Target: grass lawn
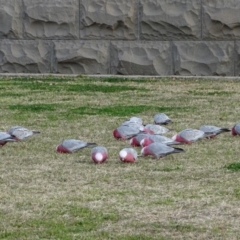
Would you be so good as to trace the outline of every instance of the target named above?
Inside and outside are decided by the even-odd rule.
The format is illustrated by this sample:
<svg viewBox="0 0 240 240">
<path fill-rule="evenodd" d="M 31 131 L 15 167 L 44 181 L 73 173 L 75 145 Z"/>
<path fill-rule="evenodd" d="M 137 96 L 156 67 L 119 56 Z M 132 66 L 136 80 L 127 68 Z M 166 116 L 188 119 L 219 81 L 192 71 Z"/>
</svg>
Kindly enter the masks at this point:
<svg viewBox="0 0 240 240">
<path fill-rule="evenodd" d="M 0 239 L 46 239 L 75 240 L 110 239 L 116 240 L 185 239 L 239 239 L 240 209 L 240 138 L 224 133 L 211 140 L 203 140 L 190 145 L 182 145 L 186 153 L 170 155 L 158 160 L 149 157 L 139 158 L 135 164 L 121 163 L 117 155 L 123 147 L 129 147 L 129 141 L 118 141 L 113 138 L 112 131 L 131 116 L 139 116 L 147 123 L 153 123 L 154 113 L 164 112 L 175 122 L 170 126 L 173 130 L 166 135 L 170 137 L 184 128 L 199 128 L 202 124 L 207 124 L 231 128 L 235 123 L 240 122 L 240 107 L 239 102 L 240 82 L 228 80 L 180 79 L 171 78 L 159 79 L 89 78 L 85 77 L 71 78 L 55 78 L 50 76 L 46 78 L 0 78 L 0 131 L 7 131 L 11 126 L 18 125 L 40 131 L 40 135 L 34 136 L 22 142 L 9 143 L 0 149 Z M 60 154 L 55 152 L 55 148 L 62 140 L 72 138 L 97 143 L 106 147 L 109 153 L 109 159 L 103 164 L 95 165 L 90 157 L 91 148 L 85 148 L 73 154 Z M 137 148 L 139 154 L 141 149 Z"/>
</svg>

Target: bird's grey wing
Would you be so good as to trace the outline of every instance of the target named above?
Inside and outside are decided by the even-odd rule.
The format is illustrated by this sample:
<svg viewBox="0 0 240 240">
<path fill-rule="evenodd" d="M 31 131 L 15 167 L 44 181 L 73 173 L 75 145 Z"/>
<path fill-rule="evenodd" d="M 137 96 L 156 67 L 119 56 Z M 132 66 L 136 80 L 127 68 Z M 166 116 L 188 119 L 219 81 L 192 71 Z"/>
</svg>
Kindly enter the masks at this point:
<svg viewBox="0 0 240 240">
<path fill-rule="evenodd" d="M 205 137 L 205 135 L 203 131 L 195 129 L 187 129 L 185 130 L 181 132 L 180 131 L 180 136 L 189 141 L 195 141 L 201 138 Z"/>
<path fill-rule="evenodd" d="M 198 129 L 206 133 L 217 133 L 221 128 L 215 126 L 209 125 L 203 125 Z"/>
<path fill-rule="evenodd" d="M 0 141 L 8 141 L 9 139 L 9 141 L 13 140 L 11 135 L 5 132 L 0 132 Z"/>
<path fill-rule="evenodd" d="M 141 118 L 134 116 L 130 118 L 129 121 L 137 123 L 141 125 L 143 124 L 143 120 Z"/>
<path fill-rule="evenodd" d="M 150 151 L 152 154 L 153 155 L 157 157 L 164 156 L 172 152 L 173 150 L 173 148 L 166 145 L 162 143 L 154 143 L 152 144 L 151 144 L 148 146 Z"/>
<path fill-rule="evenodd" d="M 150 139 L 155 142 L 164 142 L 169 140 L 169 138 L 165 136 L 161 135 L 152 135 L 148 137 L 150 138 Z"/>
<path fill-rule="evenodd" d="M 67 139 L 69 140 L 65 140 L 62 142 L 62 146 L 73 152 L 78 150 L 87 146 L 87 143 L 79 140 L 71 139 Z"/>
<path fill-rule="evenodd" d="M 11 135 L 15 136 L 16 137 L 21 140 L 22 140 L 30 136 L 32 136 L 32 131 L 22 127 L 18 128 L 16 128 L 16 129 L 12 131 Z"/>
<path fill-rule="evenodd" d="M 10 128 L 7 132 L 10 134 L 12 134 L 13 131 L 17 129 L 22 128 L 21 126 L 14 126 Z"/>
<path fill-rule="evenodd" d="M 158 124 L 164 124 L 172 122 L 171 121 L 169 117 L 165 114 L 163 113 L 158 113 L 160 114 L 156 114 L 154 117 L 154 122 Z"/>
<path fill-rule="evenodd" d="M 235 124 L 234 128 L 239 135 L 240 131 L 240 123 L 236 123 L 238 124 Z"/>
<path fill-rule="evenodd" d="M 99 152 L 104 153 L 108 153 L 106 148 L 101 146 L 97 146 L 93 148 L 91 152 L 92 153 Z"/>
<path fill-rule="evenodd" d="M 127 137 L 125 138 L 129 138 L 133 136 L 138 134 L 140 131 L 140 130 L 135 128 L 126 126 L 121 126 L 123 127 L 119 127 L 119 129 L 118 129 L 121 135 Z"/>
<path fill-rule="evenodd" d="M 141 133 L 137 135 L 136 136 L 136 140 L 140 143 L 142 139 L 146 138 L 151 136 L 151 134 L 145 133 Z"/>
</svg>

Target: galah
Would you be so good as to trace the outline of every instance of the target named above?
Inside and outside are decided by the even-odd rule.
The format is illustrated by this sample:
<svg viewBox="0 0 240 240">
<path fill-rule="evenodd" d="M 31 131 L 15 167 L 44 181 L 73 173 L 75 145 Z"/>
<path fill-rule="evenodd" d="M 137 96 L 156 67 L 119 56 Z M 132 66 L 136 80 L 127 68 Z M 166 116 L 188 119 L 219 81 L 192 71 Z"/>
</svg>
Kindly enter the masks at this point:
<svg viewBox="0 0 240 240">
<path fill-rule="evenodd" d="M 97 164 L 100 164 L 105 162 L 108 157 L 108 152 L 106 148 L 102 146 L 98 146 L 94 147 L 91 151 L 91 157 L 93 161 Z"/>
<path fill-rule="evenodd" d="M 166 125 L 173 122 L 171 120 L 165 113 L 158 113 L 154 115 L 154 123 L 157 124 L 162 125 Z"/>
<path fill-rule="evenodd" d="M 238 123 L 234 125 L 231 130 L 231 133 L 233 136 L 240 135 L 240 123 Z"/>
<path fill-rule="evenodd" d="M 219 134 L 225 132 L 230 132 L 231 130 L 227 128 L 223 128 L 215 126 L 209 125 L 204 125 L 200 126 L 199 130 L 203 131 L 205 134 L 207 139 L 208 138 L 213 138 Z"/>
<path fill-rule="evenodd" d="M 4 146 L 7 142 L 11 142 L 16 141 L 16 138 L 15 137 L 11 135 L 6 132 L 0 132 L 0 146 Z"/>
<path fill-rule="evenodd" d="M 119 127 L 113 131 L 113 134 L 114 138 L 119 139 L 126 140 L 131 138 L 135 136 L 141 132 L 142 131 L 137 128 L 132 127 L 128 126 L 121 126 Z"/>
<path fill-rule="evenodd" d="M 98 145 L 95 143 L 84 142 L 84 141 L 73 139 L 65 139 L 61 144 L 56 147 L 56 151 L 60 153 L 72 153 L 77 151 L 83 148 L 88 147 L 94 147 Z"/>
<path fill-rule="evenodd" d="M 13 126 L 15 127 L 11 127 L 7 132 L 11 135 L 15 137 L 16 137 L 17 140 L 23 140 L 27 138 L 36 134 L 40 134 L 40 132 L 38 131 L 31 130 L 21 126 Z"/>
<path fill-rule="evenodd" d="M 159 125 L 153 124 L 148 124 L 143 127 L 148 130 L 143 130 L 151 134 L 164 134 L 170 131 L 171 130 L 167 128 Z"/>
<path fill-rule="evenodd" d="M 141 125 L 143 125 L 143 120 L 141 118 L 134 116 L 135 117 L 131 117 L 129 120 L 129 121 L 137 123 Z"/>
<path fill-rule="evenodd" d="M 124 122 L 120 125 L 122 126 L 126 126 L 135 128 L 141 130 L 139 131 L 144 131 L 144 126 L 143 125 L 136 122 L 133 122 L 129 120 Z"/>
<path fill-rule="evenodd" d="M 150 136 L 151 135 L 153 134 L 149 134 L 144 132 L 145 133 L 140 133 L 130 139 L 130 145 L 134 147 L 141 146 L 140 141 L 141 143 L 141 140 Z"/>
<path fill-rule="evenodd" d="M 180 144 L 180 143 L 173 140 L 172 139 L 162 135 L 151 135 L 147 136 L 148 137 L 142 139 L 140 143 L 141 146 L 144 147 L 149 145 L 154 142 L 159 142 L 165 144 L 169 146 L 172 145 L 176 145 Z"/>
<path fill-rule="evenodd" d="M 121 161 L 130 163 L 134 163 L 137 159 L 138 155 L 135 149 L 131 148 L 126 148 L 122 149 L 119 153 L 119 157 Z"/>
<path fill-rule="evenodd" d="M 190 144 L 198 140 L 206 137 L 205 133 L 203 131 L 196 129 L 187 129 L 183 130 L 172 137 L 173 140 L 178 142 L 183 143 Z"/>
<path fill-rule="evenodd" d="M 184 152 L 184 150 L 180 148 L 176 148 L 174 147 L 168 146 L 165 144 L 157 142 L 153 143 L 151 143 L 151 144 L 143 148 L 142 148 L 141 152 L 142 156 L 146 156 L 150 155 L 158 159 L 167 155 L 175 153 L 179 153 Z"/>
</svg>

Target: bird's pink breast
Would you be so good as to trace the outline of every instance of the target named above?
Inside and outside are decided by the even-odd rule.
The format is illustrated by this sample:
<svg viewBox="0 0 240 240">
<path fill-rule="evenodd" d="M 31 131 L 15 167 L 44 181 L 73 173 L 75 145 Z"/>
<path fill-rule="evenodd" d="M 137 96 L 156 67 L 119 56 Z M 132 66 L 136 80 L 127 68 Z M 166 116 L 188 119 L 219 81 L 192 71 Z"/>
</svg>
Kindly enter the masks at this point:
<svg viewBox="0 0 240 240">
<path fill-rule="evenodd" d="M 133 155 L 128 153 L 124 158 L 121 158 L 121 161 L 125 162 L 134 163 L 135 161 L 135 159 Z"/>
<path fill-rule="evenodd" d="M 190 144 L 193 142 L 186 140 L 187 139 L 180 137 L 182 136 L 177 135 L 176 138 L 175 142 L 176 141 L 182 143 Z"/>
<path fill-rule="evenodd" d="M 231 129 L 231 133 L 234 137 L 235 136 L 239 134 L 237 133 L 234 127 Z"/>
<path fill-rule="evenodd" d="M 100 162 L 100 164 L 105 162 L 108 157 L 108 156 L 105 152 L 101 153 L 97 152 L 93 152 L 95 153 L 92 153 L 91 158 L 92 156 L 92 159 L 94 162 L 99 164 Z M 101 154 L 102 155 L 102 159 L 99 161 L 96 156 L 97 154 Z"/>
<path fill-rule="evenodd" d="M 137 141 L 136 137 L 133 137 L 131 140 L 131 145 L 135 147 L 138 146 L 140 146 L 139 142 Z"/>
<path fill-rule="evenodd" d="M 70 153 L 72 152 L 68 150 L 68 149 L 61 145 L 58 145 L 56 149 L 57 152 L 62 153 Z"/>
</svg>

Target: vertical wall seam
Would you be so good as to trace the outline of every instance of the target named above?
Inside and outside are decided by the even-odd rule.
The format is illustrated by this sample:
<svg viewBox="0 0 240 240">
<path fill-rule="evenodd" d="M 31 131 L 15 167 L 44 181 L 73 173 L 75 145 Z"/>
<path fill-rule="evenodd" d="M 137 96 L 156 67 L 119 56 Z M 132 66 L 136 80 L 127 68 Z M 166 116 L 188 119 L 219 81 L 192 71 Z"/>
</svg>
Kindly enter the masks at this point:
<svg viewBox="0 0 240 240">
<path fill-rule="evenodd" d="M 200 9 L 200 39 L 203 40 L 203 0 L 200 0 L 200 6 L 201 4 Z"/>
<path fill-rule="evenodd" d="M 112 63 L 111 65 L 112 59 L 112 42 L 113 41 L 109 40 L 109 74 L 112 74 Z"/>
<path fill-rule="evenodd" d="M 54 51 L 54 47 L 53 40 L 50 40 L 50 73 L 54 73 L 54 65 L 53 67 L 54 64 L 53 59 Z"/>
<path fill-rule="evenodd" d="M 25 17 L 25 9 L 24 0 L 21 0 L 22 8 L 22 15 L 21 13 L 22 17 L 22 37 L 24 41 L 25 38 L 24 23 Z"/>
<path fill-rule="evenodd" d="M 78 25 L 79 23 L 78 30 L 78 38 L 80 41 L 80 35 L 81 21 L 81 0 L 78 1 L 79 5 L 78 10 L 78 16 L 79 14 L 78 19 Z"/>
<path fill-rule="evenodd" d="M 137 39 L 139 42 L 141 38 L 140 33 L 140 0 L 138 0 L 137 5 Z"/>
<path fill-rule="evenodd" d="M 170 41 L 170 46 L 171 56 L 172 70 L 172 75 L 175 75 L 175 66 L 174 55 L 173 51 L 174 51 L 173 41 L 171 39 Z"/>
<path fill-rule="evenodd" d="M 234 63 L 233 61 L 233 75 L 236 76 L 236 67 L 237 57 L 237 53 L 236 40 L 234 40 L 234 50 L 233 54 L 234 54 L 233 59 Z"/>
</svg>

